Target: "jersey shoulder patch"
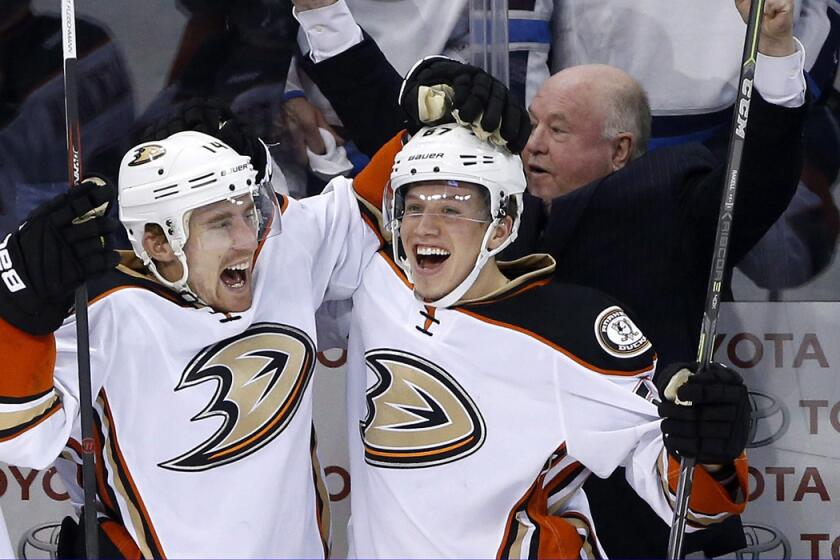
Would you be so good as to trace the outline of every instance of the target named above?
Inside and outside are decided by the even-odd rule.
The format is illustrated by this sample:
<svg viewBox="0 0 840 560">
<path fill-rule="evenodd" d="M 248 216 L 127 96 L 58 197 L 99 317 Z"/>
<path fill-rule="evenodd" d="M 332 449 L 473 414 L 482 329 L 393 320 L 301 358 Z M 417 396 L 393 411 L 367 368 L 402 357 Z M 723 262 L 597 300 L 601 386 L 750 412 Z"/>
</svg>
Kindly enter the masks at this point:
<svg viewBox="0 0 840 560">
<path fill-rule="evenodd" d="M 550 282 L 495 301 L 463 306 L 464 310 L 473 315 L 533 336 L 557 348 L 572 359 L 593 370 L 613 375 L 634 375 L 652 369 L 655 359 L 654 349 L 651 342 L 616 300 L 594 289 L 575 285 Z"/>
</svg>

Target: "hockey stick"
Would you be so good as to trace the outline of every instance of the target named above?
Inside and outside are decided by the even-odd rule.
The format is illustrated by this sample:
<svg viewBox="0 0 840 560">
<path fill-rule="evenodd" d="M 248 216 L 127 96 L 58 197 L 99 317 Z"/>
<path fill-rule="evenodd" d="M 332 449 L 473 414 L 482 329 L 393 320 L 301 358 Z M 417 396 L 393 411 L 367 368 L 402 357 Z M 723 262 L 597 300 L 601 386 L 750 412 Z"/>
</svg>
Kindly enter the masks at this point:
<svg viewBox="0 0 840 560">
<path fill-rule="evenodd" d="M 748 119 L 765 0 L 752 0 L 749 13 L 737 95 L 731 128 L 727 167 L 725 175 L 726 181 L 720 206 L 711 268 L 708 282 L 697 357 L 700 371 L 709 366 L 713 357 L 715 337 L 730 234 L 733 220 L 736 195 Z M 669 536 L 668 553 L 669 560 L 675 560 L 681 557 L 684 538 L 688 507 L 696 461 L 696 457 L 682 457 L 673 520 Z"/>
<path fill-rule="evenodd" d="M 85 552 L 86 558 L 98 558 L 98 531 L 96 509 L 96 481 L 93 432 L 93 418 L 88 320 L 88 293 L 84 284 L 75 291 L 75 314 L 76 322 L 79 390 L 82 445 L 82 478 L 84 494 L 84 502 Z M 61 0 L 62 43 L 64 62 L 64 79 L 68 169 L 68 177 L 71 188 L 79 185 L 82 176 L 80 126 L 78 111 L 78 81 L 76 73 L 76 41 L 74 0 Z"/>
</svg>

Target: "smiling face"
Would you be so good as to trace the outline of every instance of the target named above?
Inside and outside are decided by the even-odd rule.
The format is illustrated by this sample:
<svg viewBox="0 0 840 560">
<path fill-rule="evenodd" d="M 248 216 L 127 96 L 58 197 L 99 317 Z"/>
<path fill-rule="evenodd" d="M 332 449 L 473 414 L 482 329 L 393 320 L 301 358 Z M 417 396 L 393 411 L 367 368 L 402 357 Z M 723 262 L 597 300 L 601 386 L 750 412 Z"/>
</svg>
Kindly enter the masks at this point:
<svg viewBox="0 0 840 560">
<path fill-rule="evenodd" d="M 188 285 L 209 307 L 222 312 L 243 312 L 251 306 L 253 294 L 252 290 L 253 262 L 258 245 L 257 237 L 258 221 L 256 209 L 250 195 L 231 200 L 221 201 L 192 211 L 189 220 L 189 238 L 184 247 L 189 274 Z"/>
<path fill-rule="evenodd" d="M 441 181 L 430 181 L 405 187 L 404 210 L 400 228 L 400 238 L 410 266 L 415 292 L 426 301 L 435 301 L 452 292 L 470 273 L 474 267 L 490 220 L 487 199 L 483 188 L 472 184 Z M 471 293 L 481 289 L 483 269 L 477 280 L 464 297 L 471 298 Z M 500 242 L 493 238 L 487 245 L 492 249 Z"/>
</svg>

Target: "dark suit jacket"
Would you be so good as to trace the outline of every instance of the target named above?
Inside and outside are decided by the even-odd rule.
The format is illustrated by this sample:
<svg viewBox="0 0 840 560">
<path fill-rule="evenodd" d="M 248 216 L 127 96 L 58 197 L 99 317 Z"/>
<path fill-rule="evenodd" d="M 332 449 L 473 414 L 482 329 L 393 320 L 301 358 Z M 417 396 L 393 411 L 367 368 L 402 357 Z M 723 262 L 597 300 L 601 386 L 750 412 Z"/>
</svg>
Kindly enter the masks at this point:
<svg viewBox="0 0 840 560">
<path fill-rule="evenodd" d="M 660 149 L 640 157 L 615 173 L 553 200 L 547 216 L 541 201 L 527 195 L 518 240 L 502 254 L 508 259 L 535 252 L 548 252 L 557 260 L 556 279 L 597 288 L 623 302 L 633 313 L 643 331 L 653 342 L 662 365 L 695 360 L 725 170 L 702 144 L 689 144 Z M 754 94 L 751 107 L 729 248 L 729 263 L 738 263 L 786 208 L 796 188 L 801 170 L 801 134 L 805 109 L 788 109 L 772 105 Z M 360 148 L 371 154 L 406 125 L 397 104 L 400 78 L 368 36 L 361 44 L 315 66 L 307 57 L 302 64 L 334 106 Z M 592 479 L 586 487 L 602 542 L 610 555 L 621 557 L 665 557 L 668 528 L 628 487 L 621 472 L 605 482 Z M 707 553 L 722 553 L 746 546 L 738 517 L 725 526 L 686 537 L 686 551 L 704 548 Z"/>
</svg>

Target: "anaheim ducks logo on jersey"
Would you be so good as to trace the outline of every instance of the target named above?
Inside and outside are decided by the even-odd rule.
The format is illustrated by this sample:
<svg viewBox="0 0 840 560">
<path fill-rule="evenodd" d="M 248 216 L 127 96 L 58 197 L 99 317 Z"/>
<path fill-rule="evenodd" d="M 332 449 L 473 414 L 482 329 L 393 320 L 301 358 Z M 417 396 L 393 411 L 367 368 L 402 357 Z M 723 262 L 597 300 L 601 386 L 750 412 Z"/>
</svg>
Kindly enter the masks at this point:
<svg viewBox="0 0 840 560">
<path fill-rule="evenodd" d="M 463 458 L 478 450 L 484 441 L 486 432 L 484 421 L 478 409 L 464 390 L 446 371 L 421 357 L 393 350 L 372 350 L 365 355 L 367 363 L 377 377 L 377 381 L 367 392 L 367 416 L 361 423 L 361 431 L 364 442 L 366 463 L 391 468 L 422 468 L 450 462 Z"/>
<path fill-rule="evenodd" d="M 129 166 L 136 166 L 144 164 L 159 158 L 166 154 L 166 150 L 161 145 L 150 144 L 134 149 L 134 157 L 131 162 L 128 163 Z"/>
<path fill-rule="evenodd" d="M 259 322 L 243 333 L 206 349 L 187 366 L 175 390 L 180 391 L 211 380 L 217 381 L 217 389 L 209 404 L 191 420 L 198 421 L 212 417 L 223 417 L 224 423 L 210 438 L 184 454 L 158 465 L 171 470 L 192 471 L 206 470 L 236 461 L 253 453 L 267 444 L 284 430 L 298 409 L 314 369 L 316 347 L 306 333 L 290 326 Z"/>
<path fill-rule="evenodd" d="M 612 356 L 620 358 L 629 358 L 641 355 L 651 348 L 651 343 L 619 306 L 612 306 L 603 310 L 595 320 L 595 335 L 601 348 Z"/>
</svg>

